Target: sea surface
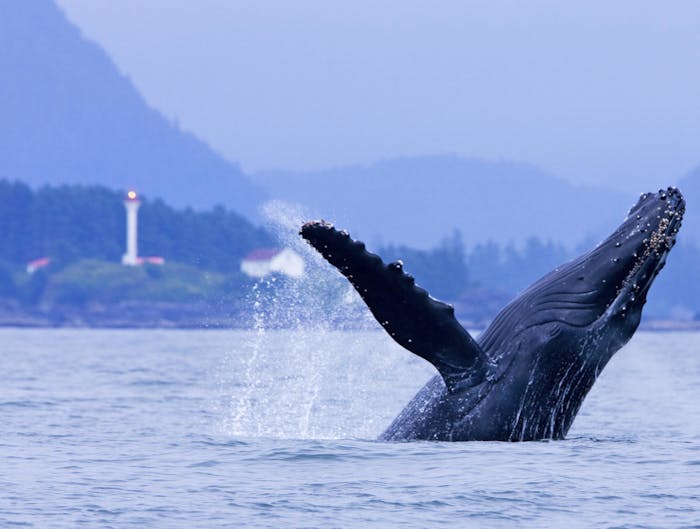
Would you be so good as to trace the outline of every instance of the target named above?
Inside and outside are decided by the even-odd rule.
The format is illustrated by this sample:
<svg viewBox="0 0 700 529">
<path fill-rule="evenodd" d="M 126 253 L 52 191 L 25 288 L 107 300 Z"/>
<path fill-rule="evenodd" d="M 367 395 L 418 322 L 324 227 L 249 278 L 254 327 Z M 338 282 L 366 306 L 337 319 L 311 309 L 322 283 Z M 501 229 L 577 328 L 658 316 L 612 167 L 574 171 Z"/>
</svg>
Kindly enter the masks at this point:
<svg viewBox="0 0 700 529">
<path fill-rule="evenodd" d="M 432 375 L 432 368 L 375 331 L 273 330 L 261 328 L 252 331 L 0 330 L 0 527 L 54 528 L 97 527 L 219 528 L 224 527 L 317 528 L 345 527 L 552 528 L 700 528 L 700 333 L 640 333 L 612 359 L 589 395 L 566 441 L 519 443 L 485 442 L 456 443 L 434 442 L 388 443 L 374 440 L 419 387 Z"/>
</svg>

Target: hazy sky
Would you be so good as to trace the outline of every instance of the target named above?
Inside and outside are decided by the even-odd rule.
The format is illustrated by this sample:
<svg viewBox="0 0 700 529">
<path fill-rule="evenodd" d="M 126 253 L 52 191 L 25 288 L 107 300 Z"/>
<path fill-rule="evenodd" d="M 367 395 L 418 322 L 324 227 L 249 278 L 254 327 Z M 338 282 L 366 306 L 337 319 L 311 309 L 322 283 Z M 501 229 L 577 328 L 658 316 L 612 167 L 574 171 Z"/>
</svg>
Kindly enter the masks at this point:
<svg viewBox="0 0 700 529">
<path fill-rule="evenodd" d="M 448 153 L 493 159 L 504 158 L 535 163 L 573 181 L 613 184 L 621 188 L 667 185 L 700 163 L 700 1 L 639 1 L 472 1 L 354 0 L 350 2 L 299 0 L 57 0 L 72 21 L 103 46 L 154 107 L 208 141 L 215 148 L 250 171 L 268 168 L 306 169 L 377 160 L 402 155 Z"/>
</svg>

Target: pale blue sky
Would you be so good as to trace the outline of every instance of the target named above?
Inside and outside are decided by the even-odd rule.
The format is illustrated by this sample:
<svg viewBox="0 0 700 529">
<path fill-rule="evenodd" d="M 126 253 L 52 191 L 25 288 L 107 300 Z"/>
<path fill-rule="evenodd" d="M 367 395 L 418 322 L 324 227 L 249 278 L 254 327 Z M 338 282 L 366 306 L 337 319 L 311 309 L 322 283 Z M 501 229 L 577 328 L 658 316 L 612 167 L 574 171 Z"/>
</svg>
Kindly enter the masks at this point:
<svg viewBox="0 0 700 529">
<path fill-rule="evenodd" d="M 700 163 L 700 1 L 589 1 L 583 2 L 498 0 L 478 1 L 409 1 L 355 0 L 351 2 L 236 0 L 57 0 L 70 19 L 104 47 L 152 105 L 210 143 L 217 150 L 249 171 L 276 167 L 301 170 L 418 154 L 448 153 L 493 159 L 504 158 L 534 163 L 573 181 L 639 189 L 669 184 Z"/>
</svg>

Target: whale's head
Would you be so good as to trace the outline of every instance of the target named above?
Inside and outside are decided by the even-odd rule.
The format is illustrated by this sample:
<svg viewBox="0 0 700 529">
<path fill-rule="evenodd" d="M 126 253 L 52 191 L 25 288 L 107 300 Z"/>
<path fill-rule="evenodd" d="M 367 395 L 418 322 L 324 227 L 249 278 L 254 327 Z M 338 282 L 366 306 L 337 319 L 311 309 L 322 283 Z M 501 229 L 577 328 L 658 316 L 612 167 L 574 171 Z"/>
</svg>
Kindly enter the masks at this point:
<svg viewBox="0 0 700 529">
<path fill-rule="evenodd" d="M 665 264 L 667 256 L 676 242 L 676 236 L 680 228 L 685 210 L 685 202 L 679 190 L 671 187 L 656 193 L 644 193 L 619 227 L 593 250 L 572 263 L 572 271 L 583 276 L 583 281 L 576 277 L 573 281 L 582 281 L 591 285 L 597 293 L 593 298 L 595 306 L 592 312 L 619 325 L 624 325 L 631 334 L 638 326 L 651 284 Z"/>
<path fill-rule="evenodd" d="M 534 329 L 534 335 L 581 340 L 591 333 L 603 331 L 610 342 L 609 351 L 613 353 L 628 341 L 638 326 L 650 286 L 664 265 L 668 254 L 675 243 L 685 209 L 685 202 L 680 192 L 673 187 L 654 193 L 644 193 L 617 229 L 591 251 L 557 268 L 536 282 L 502 311 L 484 334 L 482 342 L 485 349 L 502 349 L 503 344 L 495 343 L 507 333 L 510 339 Z"/>
</svg>

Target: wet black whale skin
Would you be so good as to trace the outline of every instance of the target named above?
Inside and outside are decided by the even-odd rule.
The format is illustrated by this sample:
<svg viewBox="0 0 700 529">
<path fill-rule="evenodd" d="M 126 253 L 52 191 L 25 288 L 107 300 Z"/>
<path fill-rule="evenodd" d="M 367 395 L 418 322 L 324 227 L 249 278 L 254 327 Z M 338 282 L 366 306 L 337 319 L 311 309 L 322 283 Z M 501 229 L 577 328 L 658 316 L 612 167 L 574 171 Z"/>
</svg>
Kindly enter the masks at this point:
<svg viewBox="0 0 700 529">
<path fill-rule="evenodd" d="M 351 282 L 378 321 L 397 343 L 433 364 L 438 372 L 418 393 L 379 438 L 394 441 L 425 439 L 455 441 L 480 440 L 520 441 L 564 438 L 590 388 L 613 354 L 629 341 L 639 324 L 648 289 L 663 266 L 676 237 L 686 205 L 679 190 L 670 188 L 642 195 L 621 225 L 604 241 L 588 253 L 551 271 L 505 307 L 476 341 L 455 319 L 453 307 L 431 298 L 397 262 L 385 265 L 379 257 L 367 251 L 364 245 L 325 221 L 312 221 L 303 225 L 300 234 Z"/>
</svg>

